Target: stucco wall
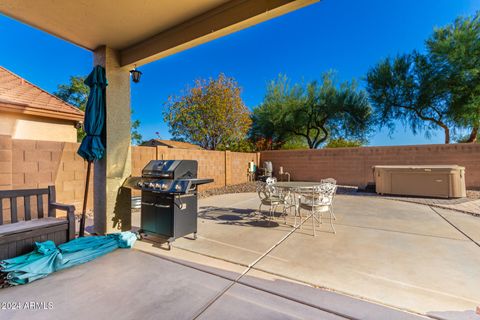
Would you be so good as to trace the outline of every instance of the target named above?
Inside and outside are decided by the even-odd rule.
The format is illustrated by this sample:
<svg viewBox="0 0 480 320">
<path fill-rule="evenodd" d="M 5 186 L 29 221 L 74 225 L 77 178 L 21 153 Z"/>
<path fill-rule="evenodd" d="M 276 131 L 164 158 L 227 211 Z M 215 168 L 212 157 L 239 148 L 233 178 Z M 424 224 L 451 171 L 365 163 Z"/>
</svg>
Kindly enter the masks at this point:
<svg viewBox="0 0 480 320">
<path fill-rule="evenodd" d="M 10 136 L 14 139 L 27 139 L 47 141 L 77 142 L 77 131 L 74 126 L 74 122 L 65 120 L 46 118 L 39 117 L 17 113 L 0 112 L 0 135 L 6 135 Z"/>
</svg>

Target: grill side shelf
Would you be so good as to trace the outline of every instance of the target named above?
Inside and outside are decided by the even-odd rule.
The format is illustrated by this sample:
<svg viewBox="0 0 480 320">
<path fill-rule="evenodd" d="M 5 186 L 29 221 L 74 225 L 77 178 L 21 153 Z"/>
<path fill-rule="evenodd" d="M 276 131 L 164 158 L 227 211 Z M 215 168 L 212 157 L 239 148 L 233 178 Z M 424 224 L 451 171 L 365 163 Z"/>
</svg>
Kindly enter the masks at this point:
<svg viewBox="0 0 480 320">
<path fill-rule="evenodd" d="M 214 182 L 214 179 L 190 179 L 191 183 L 195 185 L 207 184 L 208 183 Z"/>
</svg>

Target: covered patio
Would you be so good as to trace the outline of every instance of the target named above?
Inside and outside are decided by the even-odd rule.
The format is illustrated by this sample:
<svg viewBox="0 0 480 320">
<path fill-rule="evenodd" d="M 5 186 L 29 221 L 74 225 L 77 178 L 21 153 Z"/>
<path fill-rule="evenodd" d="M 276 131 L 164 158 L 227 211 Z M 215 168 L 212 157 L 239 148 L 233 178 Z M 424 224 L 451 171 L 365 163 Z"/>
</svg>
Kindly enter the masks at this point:
<svg viewBox="0 0 480 320">
<path fill-rule="evenodd" d="M 118 231 L 117 226 L 121 226 L 122 230 L 131 230 L 130 191 L 120 187 L 131 174 L 131 131 L 130 70 L 143 65 L 246 28 L 317 2 L 320 0 L 205 0 L 201 1 L 187 0 L 180 2 L 172 0 L 145 2 L 140 5 L 134 1 L 89 1 L 59 2 L 52 0 L 33 1 L 23 0 L 8 0 L 0 2 L 0 12 L 8 16 L 93 52 L 93 66 L 99 65 L 105 68 L 108 85 L 106 89 L 106 114 L 104 139 L 106 150 L 105 155 L 94 167 L 94 193 L 95 231 L 100 234 Z"/>
<path fill-rule="evenodd" d="M 297 229 L 293 227 L 293 217 L 289 215 L 286 222 L 278 218 L 271 222 L 256 213 L 258 206 L 258 195 L 251 193 L 214 196 L 200 200 L 198 240 L 183 238 L 175 241 L 172 251 L 167 251 L 161 244 L 138 241 L 133 251 L 120 250 L 98 260 L 76 268 L 63 271 L 30 285 L 7 289 L 7 294 L 13 299 L 53 301 L 56 307 L 51 311 L 75 320 L 81 310 L 89 309 L 95 315 L 116 315 L 116 319 L 129 319 L 134 314 L 142 313 L 142 318 L 149 319 L 161 314 L 168 318 L 189 319 L 222 319 L 233 313 L 239 318 L 249 318 L 261 315 L 262 319 L 294 318 L 311 319 L 420 319 L 426 316 L 438 319 L 475 319 L 474 309 L 479 298 L 478 287 L 480 255 L 478 230 L 480 222 L 476 217 L 444 209 L 375 197 L 352 195 L 338 195 L 335 207 L 337 234 L 328 232 L 328 224 L 324 223 L 313 238 L 310 222 Z M 11 312 L 12 318 L 21 319 L 30 311 Z M 137 225 L 138 213 L 133 216 L 133 224 Z M 46 319 L 53 314 L 44 311 Z"/>
<path fill-rule="evenodd" d="M 199 201 L 198 240 L 183 238 L 176 240 L 170 252 L 159 244 L 139 240 L 133 250 L 119 250 L 84 265 L 59 272 L 37 282 L 0 291 L 0 301 L 30 301 L 46 307 L 0 311 L 1 319 L 82 319 L 86 317 L 124 319 L 223 319 L 227 318 L 304 319 L 475 319 L 474 310 L 480 300 L 480 219 L 432 206 L 366 196 L 338 195 L 335 208 L 337 234 L 328 232 L 328 223 L 323 224 L 313 238 L 310 221 L 295 229 L 292 215 L 269 222 L 257 212 L 259 203 L 258 194 L 238 193 L 208 197 Z M 94 166 L 94 212 L 93 231 L 100 234 L 135 228 L 139 226 L 139 212 L 131 212 L 131 191 L 120 187 L 131 174 L 130 117 L 130 77 L 129 70 L 308 5 L 318 0 L 231 0 L 184 1 L 181 6 L 175 1 L 152 1 L 140 7 L 134 1 L 92 1 L 60 2 L 52 0 L 32 1 L 5 0 L 0 5 L 0 11 L 6 15 L 92 51 L 95 65 L 104 66 L 109 84 L 106 91 L 106 156 Z"/>
</svg>

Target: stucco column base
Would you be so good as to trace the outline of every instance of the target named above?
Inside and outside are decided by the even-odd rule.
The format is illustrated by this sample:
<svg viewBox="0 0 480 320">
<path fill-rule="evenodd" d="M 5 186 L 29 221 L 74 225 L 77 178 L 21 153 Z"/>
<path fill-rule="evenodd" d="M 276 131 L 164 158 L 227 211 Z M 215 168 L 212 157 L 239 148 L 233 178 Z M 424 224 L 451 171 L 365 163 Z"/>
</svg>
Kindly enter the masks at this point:
<svg viewBox="0 0 480 320">
<path fill-rule="evenodd" d="M 94 65 L 102 65 L 106 70 L 106 76 L 108 83 L 106 91 L 106 128 L 105 132 L 106 150 L 105 156 L 102 160 L 95 163 L 94 178 L 94 232 L 101 234 L 129 230 L 131 229 L 131 190 L 121 187 L 126 178 L 131 174 L 131 143 L 130 130 L 131 125 L 130 92 L 130 78 L 128 69 L 120 68 L 120 61 L 118 52 L 110 48 L 103 46 L 94 50 Z"/>
</svg>

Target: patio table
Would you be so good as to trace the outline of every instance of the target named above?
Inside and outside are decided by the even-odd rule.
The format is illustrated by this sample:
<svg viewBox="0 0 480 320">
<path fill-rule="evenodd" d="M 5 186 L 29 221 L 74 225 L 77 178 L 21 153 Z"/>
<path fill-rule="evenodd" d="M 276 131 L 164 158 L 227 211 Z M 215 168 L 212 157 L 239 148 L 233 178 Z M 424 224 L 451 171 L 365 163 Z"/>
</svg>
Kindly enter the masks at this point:
<svg viewBox="0 0 480 320">
<path fill-rule="evenodd" d="M 291 181 L 285 182 L 281 181 L 283 182 L 276 182 L 275 185 L 277 188 L 286 189 L 284 190 L 301 189 L 310 189 L 320 184 L 320 182 L 316 182 L 298 181 Z"/>
<path fill-rule="evenodd" d="M 299 207 L 300 195 L 301 191 L 299 194 L 298 190 L 302 190 L 307 191 L 320 184 L 320 182 L 296 181 L 289 181 L 285 182 L 275 182 L 274 186 L 285 191 L 289 195 L 285 196 L 291 201 L 288 205 L 291 209 L 293 207 L 295 211 L 295 218 L 294 227 L 298 226 L 297 225 L 297 213 L 300 218 L 300 224 L 302 224 L 302 218 Z M 309 220 L 307 219 L 312 217 L 308 215 L 305 220 Z"/>
</svg>

